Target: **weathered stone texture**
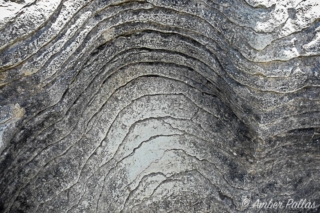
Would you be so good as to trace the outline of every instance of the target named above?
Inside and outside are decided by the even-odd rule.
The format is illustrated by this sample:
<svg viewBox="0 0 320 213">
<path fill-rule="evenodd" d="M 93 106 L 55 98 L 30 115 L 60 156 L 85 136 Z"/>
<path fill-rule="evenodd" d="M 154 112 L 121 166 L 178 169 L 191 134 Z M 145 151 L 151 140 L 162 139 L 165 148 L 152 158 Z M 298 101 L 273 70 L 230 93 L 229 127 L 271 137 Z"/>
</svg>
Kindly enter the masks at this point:
<svg viewBox="0 0 320 213">
<path fill-rule="evenodd" d="M 0 212 L 58 212 L 134 212 L 138 213 L 151 212 L 320 212 L 320 2 L 316 0 L 123 0 L 29 0 L 16 1 L 0 0 Z M 314 209 L 258 209 L 242 204 L 245 198 L 252 202 L 256 200 L 285 202 L 289 199 L 306 199 L 317 204 Z"/>
</svg>

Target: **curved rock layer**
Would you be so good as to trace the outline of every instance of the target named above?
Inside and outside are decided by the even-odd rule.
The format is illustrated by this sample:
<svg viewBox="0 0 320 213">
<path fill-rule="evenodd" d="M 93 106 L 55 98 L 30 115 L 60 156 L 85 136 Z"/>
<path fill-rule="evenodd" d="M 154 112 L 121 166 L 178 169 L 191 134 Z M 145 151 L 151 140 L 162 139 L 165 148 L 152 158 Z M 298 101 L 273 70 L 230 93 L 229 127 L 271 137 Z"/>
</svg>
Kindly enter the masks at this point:
<svg viewBox="0 0 320 213">
<path fill-rule="evenodd" d="M 0 110 L 0 212 L 7 212 L 176 212 L 258 212 L 252 206 L 243 204 L 244 200 L 279 201 L 307 199 L 319 205 L 312 209 L 298 210 L 304 212 L 318 212 L 320 201 L 320 95 L 320 33 L 320 7 L 318 1 L 214 0 L 80 0 L 74 1 L 54 0 L 2 1 L 3 16 L 0 25 Z M 294 212 L 292 208 L 280 212 Z"/>
</svg>

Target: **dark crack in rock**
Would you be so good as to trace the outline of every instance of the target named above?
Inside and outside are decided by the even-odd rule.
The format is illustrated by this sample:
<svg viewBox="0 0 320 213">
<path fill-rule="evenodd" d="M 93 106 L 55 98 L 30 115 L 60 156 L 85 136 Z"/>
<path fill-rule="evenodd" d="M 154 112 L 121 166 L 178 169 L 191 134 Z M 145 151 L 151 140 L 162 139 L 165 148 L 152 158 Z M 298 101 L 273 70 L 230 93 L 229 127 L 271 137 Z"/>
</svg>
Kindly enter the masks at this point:
<svg viewBox="0 0 320 213">
<path fill-rule="evenodd" d="M 80 213 L 133 212 L 138 213 L 157 212 L 253 212 L 320 212 L 320 2 L 316 0 L 145 0 L 35 0 L 9 1 L 0 1 L 0 212 L 9 213 L 35 212 Z"/>
</svg>

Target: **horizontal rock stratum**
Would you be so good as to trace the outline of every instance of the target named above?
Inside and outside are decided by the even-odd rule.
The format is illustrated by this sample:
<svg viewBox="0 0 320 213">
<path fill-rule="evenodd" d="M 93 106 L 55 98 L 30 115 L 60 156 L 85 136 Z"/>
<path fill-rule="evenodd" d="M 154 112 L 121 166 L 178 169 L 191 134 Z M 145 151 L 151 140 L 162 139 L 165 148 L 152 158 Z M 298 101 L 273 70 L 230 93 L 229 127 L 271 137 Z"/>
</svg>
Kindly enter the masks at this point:
<svg viewBox="0 0 320 213">
<path fill-rule="evenodd" d="M 100 213 L 195 212 L 320 212 L 320 2 L 315 0 L 75 0 L 1 0 L 0 8 L 0 212 L 8 213 L 51 212 L 63 213 L 96 212 Z M 283 208 L 257 206 L 257 202 L 284 203 Z M 286 206 L 288 201 L 301 202 L 305 204 Z"/>
</svg>

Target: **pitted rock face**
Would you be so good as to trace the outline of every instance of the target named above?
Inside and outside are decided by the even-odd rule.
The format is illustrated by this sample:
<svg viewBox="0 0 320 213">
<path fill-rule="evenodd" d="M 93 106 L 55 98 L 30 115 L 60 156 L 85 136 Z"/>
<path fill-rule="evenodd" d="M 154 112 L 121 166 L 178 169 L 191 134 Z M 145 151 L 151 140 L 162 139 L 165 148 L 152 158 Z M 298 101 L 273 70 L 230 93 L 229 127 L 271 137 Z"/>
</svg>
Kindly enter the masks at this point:
<svg viewBox="0 0 320 213">
<path fill-rule="evenodd" d="M 0 8 L 3 13 L 0 24 L 0 211 L 15 213 L 22 212 L 104 212 L 259 212 L 252 204 L 256 200 L 267 202 L 271 200 L 285 203 L 290 199 L 297 201 L 304 199 L 316 204 L 312 209 L 270 209 L 261 211 L 280 212 L 319 212 L 320 198 L 319 172 L 320 138 L 320 33 L 320 3 L 316 0 L 299 1 L 231 0 L 84 0 L 74 1 L 54 0 L 0 1 Z"/>
</svg>

